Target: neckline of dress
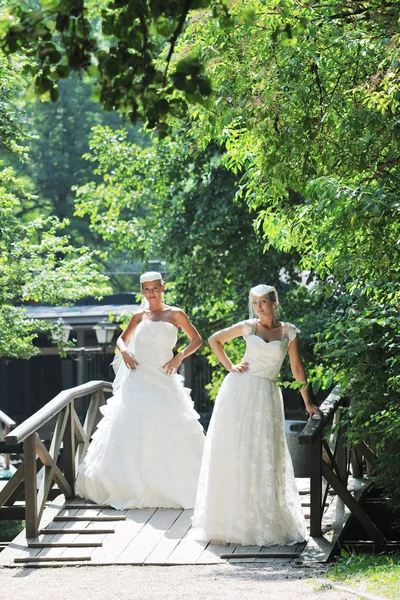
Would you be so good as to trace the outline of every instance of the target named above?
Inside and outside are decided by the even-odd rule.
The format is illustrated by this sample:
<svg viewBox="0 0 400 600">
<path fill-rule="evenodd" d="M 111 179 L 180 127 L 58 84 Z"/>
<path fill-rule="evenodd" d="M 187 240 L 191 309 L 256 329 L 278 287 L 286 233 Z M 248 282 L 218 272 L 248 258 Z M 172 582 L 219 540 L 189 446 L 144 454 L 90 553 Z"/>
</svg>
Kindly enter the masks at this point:
<svg viewBox="0 0 400 600">
<path fill-rule="evenodd" d="M 275 342 L 279 342 L 280 343 L 284 341 L 283 337 L 284 335 L 285 322 L 281 322 L 282 324 L 282 330 L 280 339 L 272 340 L 266 340 L 260 336 L 256 334 L 256 328 L 253 335 L 257 338 L 264 342 L 266 344 L 270 344 Z M 257 327 L 257 319 L 255 319 L 255 324 Z"/>
<path fill-rule="evenodd" d="M 170 325 L 171 325 L 175 328 L 177 328 L 175 324 L 168 321 L 162 320 L 146 320 L 148 319 L 140 321 L 139 326 L 140 324 L 149 323 L 164 323 Z"/>
</svg>

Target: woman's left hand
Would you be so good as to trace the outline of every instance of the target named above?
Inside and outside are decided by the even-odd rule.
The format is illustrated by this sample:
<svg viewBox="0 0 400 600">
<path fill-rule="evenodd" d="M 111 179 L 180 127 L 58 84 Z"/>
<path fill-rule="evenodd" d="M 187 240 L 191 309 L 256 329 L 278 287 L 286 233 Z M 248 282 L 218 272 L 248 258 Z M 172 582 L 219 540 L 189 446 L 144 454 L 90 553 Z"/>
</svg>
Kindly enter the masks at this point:
<svg viewBox="0 0 400 600">
<path fill-rule="evenodd" d="M 306 405 L 306 409 L 309 415 L 309 418 L 312 418 L 313 415 L 316 414 L 323 418 L 324 416 L 322 412 L 318 407 L 311 403 Z"/>
<path fill-rule="evenodd" d="M 177 373 L 178 370 L 183 360 L 183 359 L 180 353 L 178 353 L 172 360 L 163 365 L 163 369 L 165 369 L 167 375 L 171 375 Z"/>
</svg>

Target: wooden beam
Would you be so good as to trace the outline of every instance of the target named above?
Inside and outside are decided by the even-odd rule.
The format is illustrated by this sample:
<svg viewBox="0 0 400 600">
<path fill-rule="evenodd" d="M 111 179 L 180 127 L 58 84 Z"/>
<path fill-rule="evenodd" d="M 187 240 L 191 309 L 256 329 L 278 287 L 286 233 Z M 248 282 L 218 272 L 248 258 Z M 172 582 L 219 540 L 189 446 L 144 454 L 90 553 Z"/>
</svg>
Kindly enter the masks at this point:
<svg viewBox="0 0 400 600">
<path fill-rule="evenodd" d="M 33 563 L 56 562 L 75 562 L 90 561 L 92 557 L 88 556 L 83 557 L 78 555 L 77 557 L 71 556 L 53 556 L 55 557 L 45 556 L 27 557 L 23 558 L 23 557 L 14 559 L 14 563 L 22 564 L 25 563 Z"/>
<path fill-rule="evenodd" d="M 54 398 L 38 411 L 18 426 L 10 433 L 6 436 L 5 440 L 7 444 L 16 444 L 24 440 L 55 416 L 72 401 L 77 398 L 94 393 L 101 390 L 107 392 L 112 392 L 112 383 L 104 381 L 92 381 L 61 392 Z"/>
<path fill-rule="evenodd" d="M 0 422 L 2 423 L 9 428 L 10 428 L 16 425 L 16 422 L 10 417 L 7 414 L 0 410 Z"/>
<path fill-rule="evenodd" d="M 96 529 L 92 528 L 78 529 L 72 528 L 74 529 L 59 529 L 48 527 L 40 530 L 40 534 L 47 535 L 58 535 L 62 534 L 63 536 L 67 534 L 74 534 L 72 535 L 81 534 L 85 535 L 87 534 L 91 535 L 92 534 L 98 534 L 102 535 L 111 534 L 115 533 L 115 529 Z"/>
<path fill-rule="evenodd" d="M 104 543 L 100 542 L 69 542 L 66 541 L 62 542 L 29 542 L 28 545 L 29 548 L 51 548 L 72 547 L 102 547 Z M 62 534 L 62 529 L 61 532 Z"/>
<path fill-rule="evenodd" d="M 24 462 L 18 468 L 11 478 L 0 492 L 0 506 L 3 506 L 9 498 L 21 483 L 24 479 L 25 473 Z"/>
<path fill-rule="evenodd" d="M 357 449 L 358 449 L 365 458 L 370 464 L 373 468 L 375 467 L 378 457 L 367 444 L 365 441 L 361 441 L 358 445 Z"/>
<path fill-rule="evenodd" d="M 322 490 L 322 470 L 321 466 L 322 462 L 322 437 L 318 437 L 314 439 L 311 449 L 310 495 L 310 502 L 311 506 L 310 515 L 310 534 L 314 537 L 318 537 L 322 535 L 321 523 L 322 519 L 322 499 L 323 495 Z"/>
<path fill-rule="evenodd" d="M 56 515 L 53 520 L 56 521 L 74 521 L 78 522 L 87 521 L 91 522 L 97 521 L 95 522 L 101 521 L 101 522 L 126 520 L 125 515 L 100 516 L 66 516 Z"/>
<path fill-rule="evenodd" d="M 74 407 L 73 408 L 73 415 L 75 431 L 75 435 L 79 443 L 86 443 L 87 439 L 87 436 L 83 428 L 78 416 Z"/>
<path fill-rule="evenodd" d="M 74 421 L 72 411 L 72 402 L 68 408 L 68 418 L 63 440 L 63 451 L 64 471 L 65 477 L 70 487 L 70 494 L 66 494 L 66 498 L 73 498 L 75 494 L 75 438 Z"/>
<path fill-rule="evenodd" d="M 376 542 L 382 544 L 386 544 L 387 540 L 375 524 L 365 512 L 357 501 L 353 497 L 347 489 L 343 482 L 339 478 L 329 467 L 329 466 L 321 460 L 322 468 L 322 474 L 331 486 L 346 505 L 364 529 L 367 534 Z"/>
<path fill-rule="evenodd" d="M 328 422 L 332 419 L 335 412 L 343 400 L 340 394 L 340 386 L 336 386 L 325 400 L 320 407 L 324 417 L 319 419 L 312 417 L 308 422 L 299 436 L 299 444 L 312 444 L 315 439 L 322 434 L 322 432 Z"/>
<path fill-rule="evenodd" d="M 281 552 L 283 553 L 271 552 L 247 553 L 234 552 L 234 553 L 219 554 L 221 559 L 237 559 L 242 558 L 246 559 L 251 558 L 277 558 L 281 559 L 286 558 L 297 558 L 300 554 L 300 552 Z"/>
<path fill-rule="evenodd" d="M 24 454 L 25 476 L 25 497 L 26 507 L 25 511 L 26 519 L 26 529 L 27 537 L 36 537 L 38 533 L 37 498 L 37 470 L 36 447 L 36 433 L 33 433 L 24 440 Z"/>
<path fill-rule="evenodd" d="M 72 497 L 73 491 L 66 478 L 57 465 L 54 459 L 50 454 L 45 447 L 37 435 L 36 442 L 36 451 L 42 462 L 45 466 L 50 468 L 49 479 L 53 480 L 57 483 L 59 487 L 61 492 L 67 497 Z M 47 494 L 50 489 L 51 484 L 48 487 Z"/>
</svg>

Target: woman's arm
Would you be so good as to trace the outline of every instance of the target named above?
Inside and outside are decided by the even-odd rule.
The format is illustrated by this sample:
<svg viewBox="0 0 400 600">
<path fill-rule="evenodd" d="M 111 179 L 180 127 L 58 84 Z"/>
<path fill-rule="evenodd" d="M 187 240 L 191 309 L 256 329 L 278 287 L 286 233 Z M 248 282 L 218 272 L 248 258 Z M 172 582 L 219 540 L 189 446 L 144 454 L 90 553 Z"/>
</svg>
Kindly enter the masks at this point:
<svg viewBox="0 0 400 600">
<path fill-rule="evenodd" d="M 137 326 L 140 322 L 142 318 L 143 312 L 141 312 L 133 315 L 126 328 L 118 338 L 116 344 L 121 353 L 123 359 L 128 369 L 135 370 L 138 364 L 133 354 L 129 351 L 127 346 L 129 342 L 132 337 Z"/>
<path fill-rule="evenodd" d="M 243 335 L 243 327 L 241 323 L 238 323 L 230 327 L 219 331 L 210 336 L 209 343 L 212 350 L 218 359 L 229 372 L 240 373 L 247 371 L 249 367 L 247 362 L 242 362 L 237 365 L 233 365 L 233 364 L 226 354 L 223 348 L 223 344 L 230 340 Z"/>
<path fill-rule="evenodd" d="M 289 343 L 288 350 L 291 368 L 294 378 L 298 381 L 303 382 L 304 384 L 300 391 L 304 401 L 306 410 L 311 418 L 313 414 L 318 414 L 322 416 L 321 410 L 311 402 L 308 389 L 306 385 L 307 379 L 300 353 L 299 340 L 298 335 Z"/>
<path fill-rule="evenodd" d="M 179 309 L 173 309 L 173 315 L 175 324 L 182 329 L 189 339 L 190 343 L 178 353 L 174 357 L 171 361 L 169 361 L 162 367 L 166 369 L 167 374 L 171 374 L 177 371 L 185 358 L 193 353 L 200 348 L 203 342 L 200 335 L 183 310 Z"/>
</svg>

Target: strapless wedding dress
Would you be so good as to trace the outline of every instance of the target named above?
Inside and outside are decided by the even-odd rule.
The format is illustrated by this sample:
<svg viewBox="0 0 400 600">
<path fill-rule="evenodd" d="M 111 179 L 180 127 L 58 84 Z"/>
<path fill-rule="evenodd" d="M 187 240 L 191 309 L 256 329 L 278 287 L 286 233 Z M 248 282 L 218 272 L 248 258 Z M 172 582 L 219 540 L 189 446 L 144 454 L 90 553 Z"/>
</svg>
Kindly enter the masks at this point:
<svg viewBox="0 0 400 600">
<path fill-rule="evenodd" d="M 129 346 L 139 364 L 136 370 L 129 371 L 123 364 L 116 379 L 118 383 L 114 394 L 100 410 L 104 415 L 93 435 L 87 454 L 78 469 L 76 484 L 76 494 L 100 504 L 107 504 L 119 509 L 151 507 L 180 508 L 193 508 L 194 504 L 204 443 L 204 432 L 198 421 L 199 416 L 194 409 L 189 390 L 183 386 L 182 378 L 179 374 L 167 375 L 162 366 L 174 357 L 172 350 L 177 340 L 177 328 L 169 322 L 142 321 L 137 327 Z"/>
<path fill-rule="evenodd" d="M 285 437 L 283 404 L 281 392 L 276 383 L 289 343 L 297 334 L 297 328 L 287 323 L 283 325 L 282 339 L 268 342 L 255 335 L 256 319 L 243 322 L 243 334 L 246 340 L 246 351 L 243 359 L 249 363 L 249 371 L 244 373 L 231 373 L 227 375 L 219 391 L 207 435 L 192 526 L 202 528 L 202 535 L 207 539 L 246 545 L 268 546 L 278 544 L 292 544 L 306 540 L 307 535 L 305 522 L 294 476 L 292 464 Z"/>
</svg>

